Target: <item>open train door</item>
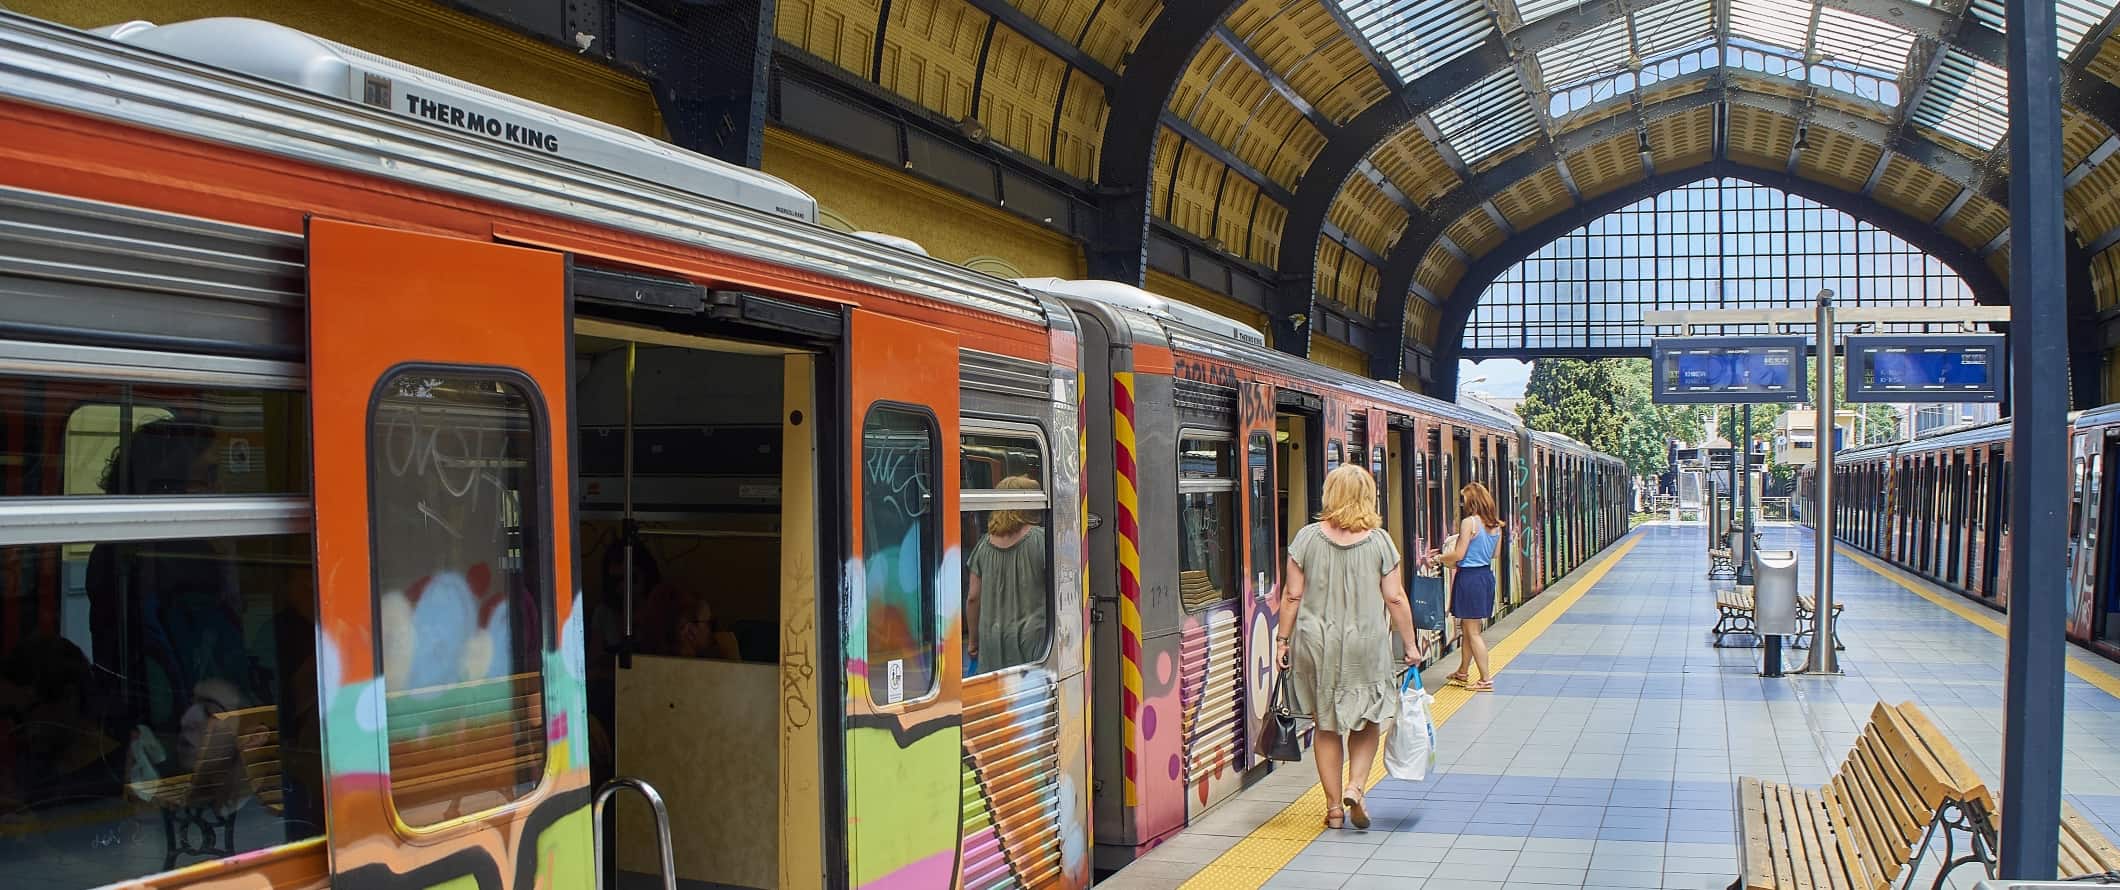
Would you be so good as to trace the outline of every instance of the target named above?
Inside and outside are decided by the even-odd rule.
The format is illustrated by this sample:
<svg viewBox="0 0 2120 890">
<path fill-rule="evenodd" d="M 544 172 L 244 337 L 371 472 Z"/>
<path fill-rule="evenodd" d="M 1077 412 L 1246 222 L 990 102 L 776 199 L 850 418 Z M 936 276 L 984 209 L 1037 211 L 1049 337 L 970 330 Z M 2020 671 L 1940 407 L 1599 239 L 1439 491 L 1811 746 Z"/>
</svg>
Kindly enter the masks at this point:
<svg viewBox="0 0 2120 890">
<path fill-rule="evenodd" d="M 570 506 L 568 306 L 566 260 L 556 253 L 316 219 L 309 224 L 309 317 L 319 622 L 319 700 L 333 886 L 342 890 L 453 885 L 587 887 L 594 881 L 587 771 L 588 749 Z"/>
<path fill-rule="evenodd" d="M 1258 741 L 1270 703 L 1271 689 L 1276 670 L 1273 640 L 1277 629 L 1281 559 L 1276 511 L 1278 491 L 1275 473 L 1277 416 L 1274 386 L 1253 381 L 1238 382 L 1238 437 L 1243 444 L 1242 521 L 1246 539 L 1247 589 L 1243 609 L 1247 701 L 1238 770 L 1246 770 L 1264 762 L 1252 747 Z"/>
<path fill-rule="evenodd" d="M 962 673 L 958 504 L 959 402 L 958 337 L 941 329 L 853 309 L 847 353 L 851 429 L 860 432 L 851 456 L 849 565 L 845 577 L 845 727 L 847 853 L 852 887 L 947 887 L 954 879 L 962 810 L 963 758 L 959 690 Z"/>
</svg>

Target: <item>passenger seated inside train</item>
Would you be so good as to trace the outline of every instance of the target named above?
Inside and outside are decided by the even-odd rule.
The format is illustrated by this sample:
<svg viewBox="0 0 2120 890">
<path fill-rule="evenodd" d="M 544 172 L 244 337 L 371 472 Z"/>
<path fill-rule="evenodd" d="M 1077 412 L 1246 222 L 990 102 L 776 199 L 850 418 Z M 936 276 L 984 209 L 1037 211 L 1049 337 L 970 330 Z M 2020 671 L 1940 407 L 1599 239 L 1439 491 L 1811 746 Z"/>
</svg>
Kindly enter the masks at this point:
<svg viewBox="0 0 2120 890">
<path fill-rule="evenodd" d="M 299 493 L 307 490 L 305 419 L 299 395 L 78 381 L 0 379 L 1 424 L 20 432 L 0 442 L 0 479 L 11 494 L 135 498 L 142 540 L 98 540 L 0 547 L 0 607 L 10 618 L 0 626 L 0 871 L 37 886 L 98 886 L 319 835 L 325 828 L 317 732 L 312 547 L 307 534 L 201 538 L 181 518 L 153 521 L 158 497 Z"/>
</svg>

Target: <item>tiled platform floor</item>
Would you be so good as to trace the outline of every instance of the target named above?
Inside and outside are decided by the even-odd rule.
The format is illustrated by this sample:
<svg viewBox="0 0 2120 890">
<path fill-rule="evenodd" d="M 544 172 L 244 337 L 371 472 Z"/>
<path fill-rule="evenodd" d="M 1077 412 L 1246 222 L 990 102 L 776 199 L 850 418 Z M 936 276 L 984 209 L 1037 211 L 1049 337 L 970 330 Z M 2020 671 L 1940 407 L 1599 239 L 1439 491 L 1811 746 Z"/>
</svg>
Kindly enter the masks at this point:
<svg viewBox="0 0 2120 890">
<path fill-rule="evenodd" d="M 1758 649 L 1712 649 L 1705 631 L 1713 622 L 1712 588 L 1704 576 L 1702 526 L 1652 524 L 1637 531 L 1640 543 L 1498 675 L 1495 694 L 1475 696 L 1439 728 L 1439 774 L 1420 784 L 1388 780 L 1371 791 L 1372 830 L 1324 831 L 1266 883 L 1267 887 L 1479 890 L 1483 888 L 1724 888 L 1737 869 L 1731 792 L 1737 776 L 1750 775 L 1818 786 L 1838 766 L 1877 700 L 1917 702 L 1992 782 L 1999 774 L 2003 639 L 1841 555 L 1836 565 L 1836 597 L 1844 604 L 1842 678 L 1758 678 Z M 1303 763 L 1284 768 L 1112 879 L 1113 887 L 1177 887 L 1315 784 L 1315 772 Z M 2120 699 L 2072 674 L 2067 683 L 2066 786 L 2075 805 L 2117 838 L 2120 814 Z M 1764 529 L 1765 547 L 1799 549 L 1805 593 L 1810 591 L 1811 531 L 1780 525 Z M 2107 677 L 2120 677 L 2113 665 L 2094 659 L 2071 659 Z M 1975 869 L 1961 869 L 1953 884 L 1971 886 Z M 1791 650 L 1790 669 L 1800 668 L 1803 651 Z"/>
</svg>

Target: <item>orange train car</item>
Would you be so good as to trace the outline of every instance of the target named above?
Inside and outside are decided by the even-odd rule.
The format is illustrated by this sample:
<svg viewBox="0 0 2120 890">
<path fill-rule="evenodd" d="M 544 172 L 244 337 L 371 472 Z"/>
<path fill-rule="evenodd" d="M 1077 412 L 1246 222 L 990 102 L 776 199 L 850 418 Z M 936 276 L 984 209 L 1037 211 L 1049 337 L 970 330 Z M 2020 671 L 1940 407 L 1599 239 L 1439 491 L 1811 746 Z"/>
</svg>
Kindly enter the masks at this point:
<svg viewBox="0 0 2120 890">
<path fill-rule="evenodd" d="M 1266 768 L 1247 752 L 1265 703 L 1258 620 L 1272 609 L 1276 555 L 1332 461 L 1365 461 L 1386 480 L 1392 528 L 1409 550 L 1435 540 L 1460 479 L 1489 479 L 1517 516 L 1506 598 L 1520 603 L 1624 530 L 1618 465 L 1567 441 L 1275 353 L 1226 322 L 1108 283 L 1003 281 L 928 259 L 901 241 L 819 228 L 811 199 L 785 183 L 616 129 L 266 23 L 228 19 L 79 31 L 0 13 L 0 387 L 0 861 L 33 886 L 248 887 L 635 887 L 1076 887 L 1161 839 Z M 630 785 L 660 792 L 660 809 L 618 796 L 602 829 L 595 800 Z"/>
</svg>

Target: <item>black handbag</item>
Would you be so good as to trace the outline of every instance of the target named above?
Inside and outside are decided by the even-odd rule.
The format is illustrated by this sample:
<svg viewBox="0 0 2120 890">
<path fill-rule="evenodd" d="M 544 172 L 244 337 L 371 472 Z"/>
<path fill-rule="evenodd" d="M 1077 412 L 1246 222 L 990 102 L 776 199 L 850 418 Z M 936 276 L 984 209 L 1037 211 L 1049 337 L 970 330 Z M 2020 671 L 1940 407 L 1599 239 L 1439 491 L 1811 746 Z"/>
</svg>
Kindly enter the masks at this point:
<svg viewBox="0 0 2120 890">
<path fill-rule="evenodd" d="M 1439 573 L 1433 576 L 1416 574 L 1408 580 L 1409 594 L 1412 615 L 1416 628 L 1440 630 L 1444 627 L 1444 605 L 1445 593 L 1443 580 Z"/>
<path fill-rule="evenodd" d="M 1289 671 L 1277 667 L 1270 699 L 1271 707 L 1264 721 L 1258 750 L 1261 755 L 1272 760 L 1290 762 L 1302 760 L 1303 751 L 1299 717 L 1295 712 L 1291 695 L 1283 683 Z"/>
</svg>

